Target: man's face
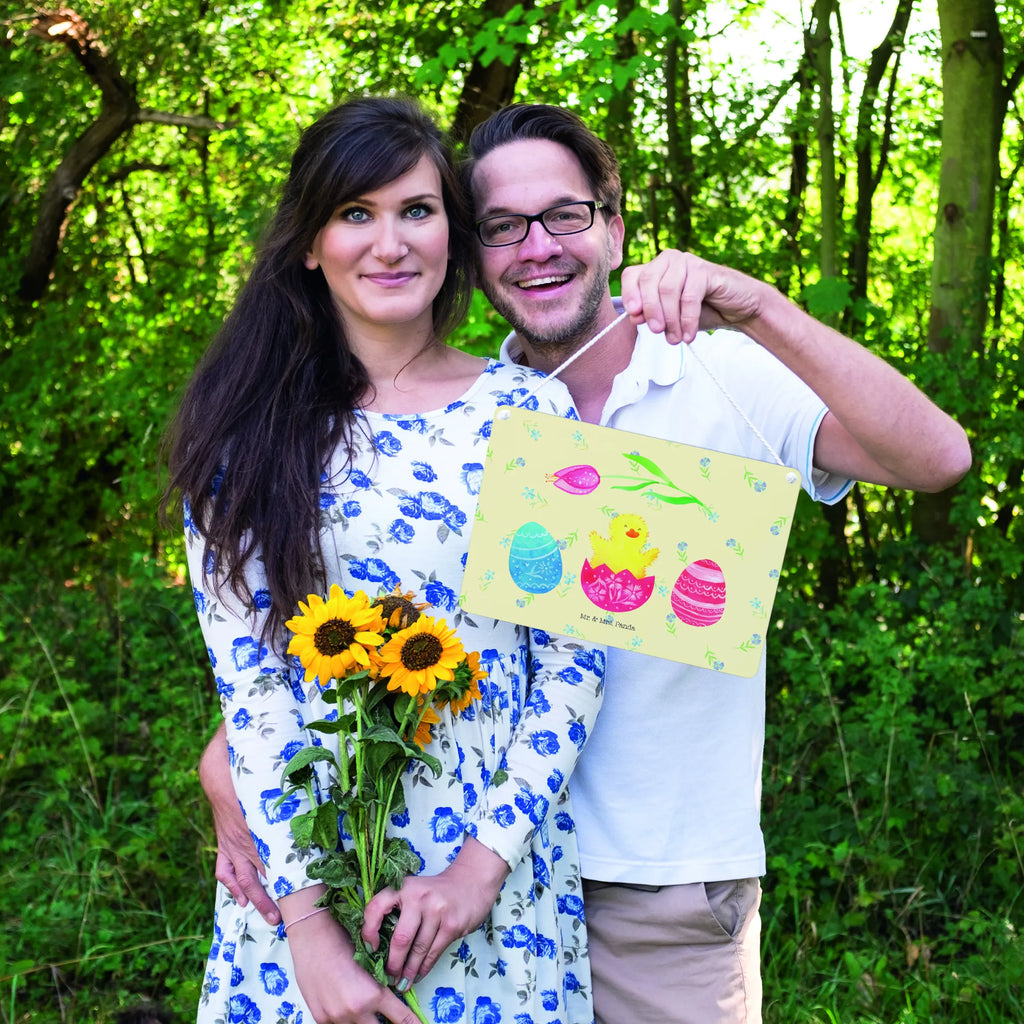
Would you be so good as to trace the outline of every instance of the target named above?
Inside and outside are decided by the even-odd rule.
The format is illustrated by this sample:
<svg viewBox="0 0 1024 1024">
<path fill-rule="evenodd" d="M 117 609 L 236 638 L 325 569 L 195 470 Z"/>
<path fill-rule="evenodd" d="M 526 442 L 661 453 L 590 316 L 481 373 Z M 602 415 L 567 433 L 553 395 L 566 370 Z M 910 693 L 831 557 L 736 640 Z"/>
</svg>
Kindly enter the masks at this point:
<svg viewBox="0 0 1024 1024">
<path fill-rule="evenodd" d="M 624 226 L 619 214 L 609 218 L 597 211 L 592 227 L 578 234 L 552 236 L 539 221 L 530 224 L 528 236 L 517 244 L 488 248 L 476 242 L 481 277 L 480 286 L 491 303 L 523 339 L 537 349 L 564 348 L 567 354 L 580 346 L 614 317 L 608 286 L 609 273 L 621 263 Z M 508 214 L 537 214 L 560 203 L 596 199 L 576 156 L 561 144 L 545 140 L 523 140 L 499 146 L 478 162 L 473 172 L 472 185 L 477 219 Z"/>
</svg>

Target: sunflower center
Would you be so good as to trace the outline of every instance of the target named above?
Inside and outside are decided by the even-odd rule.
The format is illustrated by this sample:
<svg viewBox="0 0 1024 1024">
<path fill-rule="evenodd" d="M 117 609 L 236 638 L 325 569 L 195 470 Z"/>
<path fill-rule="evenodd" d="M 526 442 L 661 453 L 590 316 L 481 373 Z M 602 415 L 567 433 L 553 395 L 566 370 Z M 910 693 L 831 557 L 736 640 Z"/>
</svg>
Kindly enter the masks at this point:
<svg viewBox="0 0 1024 1024">
<path fill-rule="evenodd" d="M 339 654 L 346 650 L 354 643 L 356 631 L 349 621 L 338 619 L 330 619 L 319 626 L 314 633 L 313 640 L 315 646 L 320 655 L 331 656 Z"/>
<path fill-rule="evenodd" d="M 381 609 L 383 621 L 388 622 L 395 611 L 400 611 L 398 626 L 403 629 L 413 624 L 419 617 L 420 611 L 412 601 L 402 596 L 388 594 L 379 599 L 376 603 Z"/>
<path fill-rule="evenodd" d="M 410 638 L 403 644 L 400 657 L 402 665 L 409 671 L 426 669 L 435 665 L 439 662 L 444 651 L 443 645 L 437 637 L 426 633 L 421 633 Z"/>
</svg>

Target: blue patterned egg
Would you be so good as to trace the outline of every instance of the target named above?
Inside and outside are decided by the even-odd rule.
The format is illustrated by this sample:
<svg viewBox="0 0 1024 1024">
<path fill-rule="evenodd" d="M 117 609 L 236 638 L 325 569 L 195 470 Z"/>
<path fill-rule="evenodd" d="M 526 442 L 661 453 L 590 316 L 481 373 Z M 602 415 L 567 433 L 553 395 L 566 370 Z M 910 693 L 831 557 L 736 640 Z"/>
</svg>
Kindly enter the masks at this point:
<svg viewBox="0 0 1024 1024">
<path fill-rule="evenodd" d="M 528 521 L 517 530 L 512 540 L 509 552 L 509 572 L 512 579 L 519 588 L 529 593 L 540 594 L 547 593 L 557 586 L 562 576 L 562 556 L 555 539 L 549 531 L 539 523 Z"/>
</svg>

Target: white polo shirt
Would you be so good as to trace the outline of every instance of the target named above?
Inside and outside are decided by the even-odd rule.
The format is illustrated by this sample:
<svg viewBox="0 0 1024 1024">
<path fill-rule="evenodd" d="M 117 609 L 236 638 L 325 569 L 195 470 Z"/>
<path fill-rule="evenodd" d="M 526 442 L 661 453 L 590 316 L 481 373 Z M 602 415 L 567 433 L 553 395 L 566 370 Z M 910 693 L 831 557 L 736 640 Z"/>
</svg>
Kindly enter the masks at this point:
<svg viewBox="0 0 1024 1024">
<path fill-rule="evenodd" d="M 765 873 L 765 848 L 760 826 L 761 773 L 765 714 L 765 657 L 756 676 L 747 679 L 609 647 L 604 705 L 570 782 L 584 878 L 657 885 L 754 877 Z M 712 378 L 683 345 L 671 346 L 641 325 L 630 365 L 616 377 L 602 414 L 601 424 L 767 462 L 775 460 Z M 817 500 L 833 504 L 845 495 L 853 483 L 812 469 L 815 433 L 827 411 L 820 399 L 775 357 L 738 331 L 699 333 L 693 345 L 705 365 L 788 466 L 799 469 L 807 492 Z M 516 361 L 523 351 L 513 335 L 502 345 L 502 361 Z"/>
</svg>

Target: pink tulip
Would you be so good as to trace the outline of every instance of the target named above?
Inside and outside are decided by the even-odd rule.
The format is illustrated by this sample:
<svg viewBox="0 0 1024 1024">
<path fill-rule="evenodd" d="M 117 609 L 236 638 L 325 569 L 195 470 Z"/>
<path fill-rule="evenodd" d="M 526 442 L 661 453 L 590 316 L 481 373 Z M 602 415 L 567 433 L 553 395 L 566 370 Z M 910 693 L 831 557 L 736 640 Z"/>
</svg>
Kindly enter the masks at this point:
<svg viewBox="0 0 1024 1024">
<path fill-rule="evenodd" d="M 574 465 L 560 470 L 548 476 L 548 480 L 567 493 L 581 495 L 589 494 L 597 488 L 601 479 L 599 474 L 595 468 L 589 465 Z"/>
</svg>

